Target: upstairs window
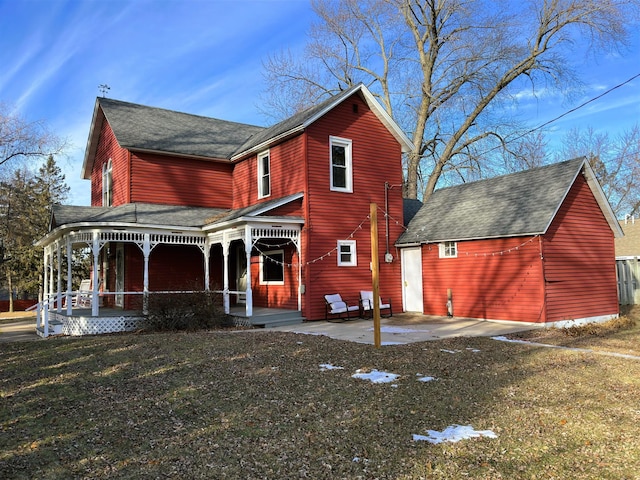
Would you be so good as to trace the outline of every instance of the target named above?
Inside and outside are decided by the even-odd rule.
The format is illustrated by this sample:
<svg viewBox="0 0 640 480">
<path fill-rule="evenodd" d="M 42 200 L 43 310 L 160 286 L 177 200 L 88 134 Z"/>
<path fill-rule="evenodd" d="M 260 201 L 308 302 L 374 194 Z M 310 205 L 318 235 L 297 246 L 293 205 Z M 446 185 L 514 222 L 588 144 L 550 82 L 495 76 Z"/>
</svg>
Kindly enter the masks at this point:
<svg viewBox="0 0 640 480">
<path fill-rule="evenodd" d="M 333 191 L 338 191 L 351 193 L 353 191 L 352 182 L 352 141 L 350 140 L 337 137 L 330 137 L 330 173 L 331 177 L 330 188 Z"/>
<path fill-rule="evenodd" d="M 270 156 L 269 151 L 262 153 L 258 155 L 258 197 L 261 198 L 266 197 L 270 195 Z"/>
<path fill-rule="evenodd" d="M 112 170 L 112 162 L 110 158 L 107 163 L 103 165 L 102 178 L 102 206 L 111 206 L 112 204 L 113 191 Z"/>
<path fill-rule="evenodd" d="M 457 242 L 448 241 L 439 244 L 439 258 L 457 258 Z"/>
<path fill-rule="evenodd" d="M 274 251 L 264 252 L 260 257 L 260 285 L 284 285 L 284 250 L 276 250 Z"/>
<path fill-rule="evenodd" d="M 338 266 L 357 266 L 356 244 L 356 240 L 339 240 L 338 243 Z"/>
</svg>

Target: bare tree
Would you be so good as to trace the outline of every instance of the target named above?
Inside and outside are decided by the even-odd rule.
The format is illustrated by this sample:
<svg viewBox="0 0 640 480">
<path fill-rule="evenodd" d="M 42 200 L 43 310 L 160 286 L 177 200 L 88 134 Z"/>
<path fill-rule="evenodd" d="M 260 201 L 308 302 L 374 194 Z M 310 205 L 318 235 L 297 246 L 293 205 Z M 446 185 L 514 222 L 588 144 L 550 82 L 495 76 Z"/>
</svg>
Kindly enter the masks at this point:
<svg viewBox="0 0 640 480">
<path fill-rule="evenodd" d="M 16 161 L 32 159 L 41 160 L 49 156 L 62 152 L 66 146 L 66 142 L 50 132 L 43 121 L 30 122 L 11 112 L 7 105 L 0 103 L 0 166 Z"/>
<path fill-rule="evenodd" d="M 558 159 L 586 156 L 598 179 L 614 211 L 619 218 L 627 214 L 635 215 L 640 212 L 640 126 L 637 125 L 613 138 L 607 132 L 596 132 L 592 127 L 585 130 L 571 129 L 564 139 L 563 145 L 558 155 Z"/>
<path fill-rule="evenodd" d="M 534 0 L 518 2 L 506 0 L 311 0 L 319 21 L 312 28 L 303 58 L 296 58 L 288 52 L 270 57 L 264 64 L 269 89 L 264 102 L 270 112 L 282 117 L 293 113 L 323 97 L 362 82 L 370 88 L 387 111 L 410 133 L 415 150 L 406 157 L 406 197 L 417 198 L 421 184 L 425 198 L 431 194 L 442 176 L 451 173 L 467 178 L 487 160 L 483 153 L 497 146 L 511 154 L 512 138 L 521 138 L 523 129 L 516 112 L 517 92 L 527 88 L 536 95 L 544 88 L 556 89 L 566 93 L 579 82 L 568 61 L 580 53 L 592 54 L 604 48 L 619 48 L 627 38 L 627 29 L 637 17 L 639 0 Z"/>
</svg>

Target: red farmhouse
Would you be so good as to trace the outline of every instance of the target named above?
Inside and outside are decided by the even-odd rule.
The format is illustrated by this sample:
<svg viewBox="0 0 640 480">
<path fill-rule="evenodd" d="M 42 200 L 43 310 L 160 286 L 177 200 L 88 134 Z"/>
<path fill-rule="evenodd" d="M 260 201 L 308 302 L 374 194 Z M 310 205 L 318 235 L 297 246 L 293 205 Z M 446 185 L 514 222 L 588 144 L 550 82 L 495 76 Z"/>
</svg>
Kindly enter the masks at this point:
<svg viewBox="0 0 640 480">
<path fill-rule="evenodd" d="M 206 289 L 222 291 L 226 310 L 239 310 L 250 319 L 259 308 L 290 310 L 297 318 L 319 319 L 325 316 L 324 294 L 337 293 L 355 303 L 360 290 L 371 290 L 369 208 L 374 202 L 396 219 L 380 229 L 379 245 L 392 244 L 402 234 L 403 202 L 400 188 L 386 188 L 402 184 L 402 153 L 412 149 L 409 140 L 363 85 L 358 85 L 268 129 L 101 98 L 96 101 L 81 177 L 91 180 L 91 207 L 58 206 L 54 210 L 50 233 L 38 243 L 45 249 L 45 291 L 65 333 L 100 333 L 101 327 L 89 328 L 90 318 L 74 319 L 71 308 L 74 286 L 61 258 L 73 259 L 73 249 L 90 247 L 93 263 L 90 292 L 91 318 L 98 320 L 101 308 L 130 310 L 146 293 Z M 402 300 L 400 259 L 381 253 L 380 281 L 384 295 L 400 306 Z"/>
<path fill-rule="evenodd" d="M 404 308 L 429 314 L 553 324 L 559 326 L 610 319 L 618 316 L 614 237 L 622 237 L 622 231 L 588 163 L 581 158 L 526 171 L 438 190 L 429 199 L 411 221 L 408 229 L 396 243 L 402 248 Z"/>
</svg>

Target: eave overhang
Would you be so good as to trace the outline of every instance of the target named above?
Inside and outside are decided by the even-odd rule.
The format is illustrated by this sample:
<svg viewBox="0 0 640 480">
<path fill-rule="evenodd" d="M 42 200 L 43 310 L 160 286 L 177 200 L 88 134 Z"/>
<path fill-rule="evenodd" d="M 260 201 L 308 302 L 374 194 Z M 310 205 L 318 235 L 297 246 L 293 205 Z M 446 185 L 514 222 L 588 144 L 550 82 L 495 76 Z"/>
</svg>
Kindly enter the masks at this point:
<svg viewBox="0 0 640 480">
<path fill-rule="evenodd" d="M 411 141 L 393 119 L 384 109 L 374 96 L 364 84 L 359 84 L 354 87 L 350 96 L 336 98 L 335 101 L 328 103 L 324 108 L 308 118 L 302 123 L 282 133 L 248 149 L 237 153 L 231 157 L 231 161 L 237 161 L 249 156 L 257 153 L 285 139 L 298 134 L 305 130 L 312 124 L 332 110 L 338 105 L 346 100 L 355 94 L 360 93 L 361 97 L 372 111 L 399 143 L 403 153 L 412 152 L 414 148 Z"/>
</svg>

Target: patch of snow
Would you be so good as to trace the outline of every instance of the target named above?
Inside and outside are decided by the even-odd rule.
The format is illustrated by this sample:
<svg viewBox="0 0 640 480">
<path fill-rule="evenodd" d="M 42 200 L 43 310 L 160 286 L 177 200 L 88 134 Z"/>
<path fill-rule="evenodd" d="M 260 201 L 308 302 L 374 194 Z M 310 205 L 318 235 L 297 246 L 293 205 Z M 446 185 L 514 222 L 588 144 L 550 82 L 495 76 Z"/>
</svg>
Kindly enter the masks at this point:
<svg viewBox="0 0 640 480">
<path fill-rule="evenodd" d="M 357 370 L 355 374 L 352 375 L 352 377 L 364 380 L 368 380 L 374 383 L 390 383 L 396 380 L 400 376 L 397 374 L 390 373 L 374 369 L 369 372 L 362 372 L 361 370 Z"/>
<path fill-rule="evenodd" d="M 469 347 L 467 347 L 466 350 L 471 351 L 473 353 L 479 353 L 481 350 Z"/>
<path fill-rule="evenodd" d="M 512 343 L 532 344 L 532 342 L 524 341 L 526 340 L 511 339 L 505 336 L 493 336 L 495 337 L 490 337 L 494 340 Z"/>
<path fill-rule="evenodd" d="M 465 426 L 457 425 L 451 425 L 441 432 L 432 430 L 428 430 L 426 436 L 424 435 L 413 434 L 413 441 L 427 441 L 433 444 L 437 444 L 445 442 L 457 442 L 464 439 L 479 437 L 497 438 L 497 436 L 492 430 L 477 431 L 470 425 Z"/>
<path fill-rule="evenodd" d="M 429 382 L 435 380 L 436 380 L 436 378 L 431 376 L 424 376 L 421 374 L 417 374 L 418 378 L 417 380 L 421 382 Z"/>
<path fill-rule="evenodd" d="M 454 350 L 440 349 L 441 353 L 442 352 L 453 354 L 459 353 L 462 351 L 458 350 Z"/>
<path fill-rule="evenodd" d="M 336 370 L 344 369 L 344 367 L 339 366 L 335 366 L 331 364 L 327 363 L 328 364 L 320 364 L 319 366 L 321 371 Z"/>
<path fill-rule="evenodd" d="M 396 342 L 390 341 L 384 341 L 386 342 L 381 342 L 381 345 L 383 346 L 400 345 L 404 345 L 408 343 L 406 342 L 400 342 L 394 341 Z"/>
</svg>

